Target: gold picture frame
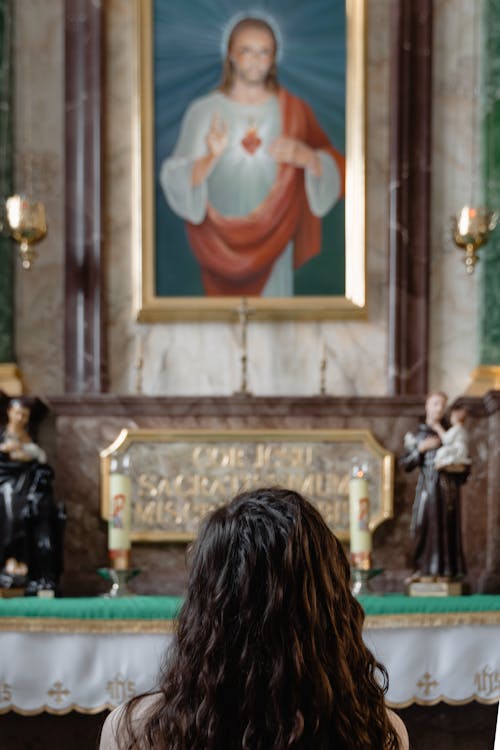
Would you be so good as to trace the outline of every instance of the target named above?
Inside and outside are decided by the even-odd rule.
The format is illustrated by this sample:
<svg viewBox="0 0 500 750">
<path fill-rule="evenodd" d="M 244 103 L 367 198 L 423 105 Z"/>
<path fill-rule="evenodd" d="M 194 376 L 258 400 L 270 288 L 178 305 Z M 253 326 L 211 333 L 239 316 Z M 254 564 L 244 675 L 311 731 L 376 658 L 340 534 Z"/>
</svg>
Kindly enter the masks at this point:
<svg viewBox="0 0 500 750">
<path fill-rule="evenodd" d="M 250 297 L 254 319 L 274 320 L 295 319 L 361 319 L 366 317 L 365 156 L 365 0 L 346 0 L 347 52 L 346 73 L 346 128 L 345 273 L 345 295 L 309 295 L 274 298 Z M 228 296 L 161 296 L 156 293 L 155 180 L 154 155 L 155 124 L 153 36 L 153 0 L 134 0 L 136 17 L 136 51 L 138 64 L 137 69 L 134 132 L 134 245 L 137 249 L 134 270 L 137 319 L 142 322 L 164 322 L 170 320 L 232 320 L 241 298 Z"/>
<path fill-rule="evenodd" d="M 107 521 L 109 514 L 109 478 L 112 459 L 127 456 L 131 483 L 132 520 L 131 540 L 136 542 L 189 541 L 195 537 L 197 526 L 202 517 L 243 490 L 265 485 L 282 485 L 303 493 L 316 505 L 333 531 L 343 540 L 349 539 L 348 486 L 353 462 L 367 463 L 371 496 L 370 531 L 393 515 L 394 454 L 379 444 L 370 431 L 361 429 L 311 430 L 242 429 L 238 430 L 183 429 L 175 430 L 151 429 L 123 429 L 114 441 L 100 453 L 101 493 L 101 517 Z"/>
</svg>

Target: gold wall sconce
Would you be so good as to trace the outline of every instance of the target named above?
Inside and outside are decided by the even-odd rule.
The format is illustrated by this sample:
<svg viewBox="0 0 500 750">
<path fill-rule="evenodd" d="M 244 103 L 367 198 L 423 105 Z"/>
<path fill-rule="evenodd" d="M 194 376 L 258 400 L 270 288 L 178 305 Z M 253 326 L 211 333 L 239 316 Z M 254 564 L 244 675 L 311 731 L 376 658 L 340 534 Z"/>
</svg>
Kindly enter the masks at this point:
<svg viewBox="0 0 500 750">
<path fill-rule="evenodd" d="M 452 233 L 453 239 L 458 248 L 465 252 L 464 260 L 467 274 L 470 275 L 474 273 L 475 266 L 479 259 L 478 252 L 479 248 L 487 242 L 491 231 L 495 228 L 498 218 L 498 213 L 482 206 L 476 208 L 465 205 L 452 219 Z"/>
<path fill-rule="evenodd" d="M 44 203 L 37 201 L 33 201 L 22 195 L 12 195 L 5 201 L 6 229 L 19 244 L 19 252 L 22 262 L 22 267 L 28 271 L 31 267 L 37 254 L 32 245 L 46 236 L 47 228 Z"/>
</svg>

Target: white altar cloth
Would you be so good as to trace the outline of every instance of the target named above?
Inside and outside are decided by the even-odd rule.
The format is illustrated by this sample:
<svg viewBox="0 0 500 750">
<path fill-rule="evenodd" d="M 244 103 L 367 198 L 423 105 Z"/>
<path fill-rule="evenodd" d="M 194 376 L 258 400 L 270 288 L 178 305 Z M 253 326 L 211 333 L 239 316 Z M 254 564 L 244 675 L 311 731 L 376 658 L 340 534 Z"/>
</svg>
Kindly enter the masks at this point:
<svg viewBox="0 0 500 750">
<path fill-rule="evenodd" d="M 81 621 L 59 623 L 39 618 L 22 631 L 5 629 L 0 632 L 0 713 L 11 711 L 27 715 L 41 713 L 63 714 L 73 710 L 83 713 L 96 713 L 115 706 L 135 694 L 155 688 L 159 668 L 173 633 L 166 633 L 166 623 L 157 621 Z M 432 626 L 432 616 L 428 616 L 427 626 L 385 626 L 391 618 L 369 618 L 364 638 L 379 661 L 387 666 L 390 684 L 386 702 L 393 707 L 404 707 L 414 703 L 430 705 L 443 701 L 449 704 L 463 704 L 476 700 L 482 703 L 494 703 L 500 700 L 500 624 L 457 624 Z"/>
</svg>

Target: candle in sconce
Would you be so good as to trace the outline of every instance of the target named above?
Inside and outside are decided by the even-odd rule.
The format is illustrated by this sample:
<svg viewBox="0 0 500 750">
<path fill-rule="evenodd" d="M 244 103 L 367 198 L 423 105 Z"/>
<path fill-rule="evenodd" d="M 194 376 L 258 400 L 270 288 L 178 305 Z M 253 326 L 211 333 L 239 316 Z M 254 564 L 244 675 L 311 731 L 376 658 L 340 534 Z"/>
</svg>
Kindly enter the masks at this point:
<svg viewBox="0 0 500 750">
<path fill-rule="evenodd" d="M 469 222 L 472 214 L 472 210 L 470 210 L 468 206 L 464 206 L 461 211 L 459 220 L 458 227 L 460 234 L 465 235 L 469 232 Z"/>
<path fill-rule="evenodd" d="M 350 558 L 352 567 L 361 570 L 371 570 L 372 537 L 369 527 L 370 509 L 369 490 L 366 471 L 356 464 L 353 468 L 352 476 L 349 483 L 349 507 L 350 529 Z"/>
<path fill-rule="evenodd" d="M 109 479 L 109 508 L 108 531 L 108 548 L 111 567 L 117 570 L 125 570 L 129 568 L 130 547 L 131 503 L 131 480 L 127 473 L 127 465 L 125 461 L 114 458 L 111 463 Z"/>
</svg>

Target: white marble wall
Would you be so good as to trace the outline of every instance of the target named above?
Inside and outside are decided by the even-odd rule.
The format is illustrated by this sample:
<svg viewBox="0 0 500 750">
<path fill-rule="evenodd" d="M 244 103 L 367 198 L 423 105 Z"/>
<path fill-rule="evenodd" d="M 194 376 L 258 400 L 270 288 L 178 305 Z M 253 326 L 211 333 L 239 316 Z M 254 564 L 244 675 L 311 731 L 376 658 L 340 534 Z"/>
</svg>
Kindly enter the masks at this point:
<svg viewBox="0 0 500 750">
<path fill-rule="evenodd" d="M 15 136 L 14 189 L 43 201 L 46 207 L 48 231 L 46 238 L 36 246 L 38 257 L 30 271 L 22 271 L 20 262 L 16 259 L 15 348 L 25 390 L 40 395 L 63 391 L 64 280 L 64 0 L 17 0 L 13 5 L 14 10 L 15 100 Z"/>
<path fill-rule="evenodd" d="M 480 205 L 482 201 L 480 171 L 480 111 L 481 19 L 483 0 L 435 0 L 433 77 L 434 81 L 433 114 L 433 134 L 432 212 L 431 216 L 432 236 L 430 370 L 430 384 L 432 388 L 443 388 L 454 396 L 463 392 L 469 383 L 470 375 L 478 362 L 478 303 L 481 267 L 480 263 L 473 276 L 467 276 L 462 260 L 463 253 L 459 252 L 451 238 L 450 217 L 458 212 L 463 205 Z"/>
<path fill-rule="evenodd" d="M 136 71 L 133 50 L 132 0 L 107 0 L 107 25 L 106 202 L 106 253 L 109 260 L 107 280 L 111 390 L 124 393 L 137 390 L 137 374 L 133 366 L 140 349 L 143 355 L 142 390 L 148 394 L 170 395 L 193 394 L 228 394 L 241 387 L 237 326 L 226 323 L 138 324 L 135 319 L 134 277 L 139 250 L 132 231 L 134 177 L 132 121 Z M 368 230 L 368 317 L 366 321 L 250 323 L 248 335 L 249 355 L 249 389 L 256 394 L 315 394 L 319 392 L 319 368 L 324 346 L 328 357 L 326 391 L 336 395 L 382 395 L 386 393 L 387 341 L 387 185 L 390 4 L 387 0 L 368 0 L 367 170 Z M 19 0 L 15 3 L 18 20 L 16 43 L 19 70 L 29 65 L 29 75 L 18 81 L 17 117 L 30 120 L 16 149 L 20 165 L 31 155 L 36 168 L 36 196 L 46 201 L 50 233 L 40 246 L 40 257 L 31 273 L 17 272 L 16 332 L 18 361 L 28 389 L 41 395 L 62 392 L 64 200 L 63 102 L 64 0 Z M 477 16 L 482 3 L 469 0 L 436 0 L 434 165 L 431 364 L 431 385 L 447 390 L 454 396 L 464 390 L 476 361 L 476 278 L 467 278 L 447 233 L 448 216 L 468 199 L 471 162 L 471 99 L 456 84 L 471 65 L 472 41 L 467 29 Z M 19 167 L 17 183 L 22 190 L 24 177 Z"/>
<path fill-rule="evenodd" d="M 368 322 L 250 322 L 248 333 L 248 386 L 254 394 L 318 394 L 320 385 L 320 362 L 325 348 L 327 356 L 326 385 L 328 392 L 336 394 L 382 394 L 386 392 L 387 300 L 385 292 L 387 269 L 387 214 L 388 94 L 389 4 L 383 0 L 372 0 L 370 7 L 370 27 L 378 32 L 369 35 L 368 54 L 368 139 L 369 245 L 367 250 L 369 314 Z M 132 111 L 133 87 L 131 83 L 130 34 L 130 2 L 113 2 L 109 30 L 111 54 L 108 59 L 108 76 L 114 82 L 108 122 L 109 170 L 109 230 L 111 259 L 110 279 L 111 297 L 110 332 L 111 352 L 121 353 L 111 358 L 111 379 L 114 390 L 125 392 L 136 388 L 136 373 L 124 364 L 123 352 L 128 352 L 127 359 L 132 362 L 141 348 L 144 354 L 143 389 L 146 394 L 229 394 L 241 387 L 237 324 L 207 322 L 200 323 L 136 324 L 133 317 L 132 257 L 140 248 L 130 246 L 130 183 L 125 179 L 116 180 L 131 170 L 130 132 L 123 128 Z"/>
</svg>

